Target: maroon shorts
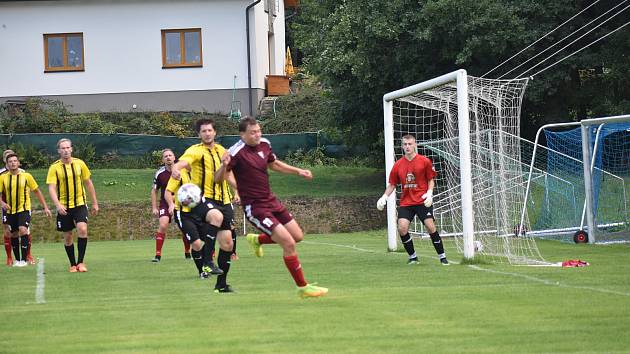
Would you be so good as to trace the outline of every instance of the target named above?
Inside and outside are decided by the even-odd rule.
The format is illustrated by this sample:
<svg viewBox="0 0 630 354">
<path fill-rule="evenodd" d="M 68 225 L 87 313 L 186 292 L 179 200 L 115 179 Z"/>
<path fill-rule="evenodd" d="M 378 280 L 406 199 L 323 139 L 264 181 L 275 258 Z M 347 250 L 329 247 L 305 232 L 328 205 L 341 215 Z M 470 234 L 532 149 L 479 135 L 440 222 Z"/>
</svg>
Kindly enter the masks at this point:
<svg viewBox="0 0 630 354">
<path fill-rule="evenodd" d="M 243 207 L 247 218 L 255 227 L 268 235 L 272 234 L 273 229 L 279 225 L 284 225 L 293 220 L 293 216 L 291 215 L 280 201 L 275 198 L 270 201 L 260 202 L 256 201 L 250 204 L 244 205 Z"/>
<path fill-rule="evenodd" d="M 169 218 L 169 223 L 171 223 L 172 219 L 172 218 L 168 211 L 168 207 L 163 207 L 160 205 L 158 216 L 158 218 L 167 217 Z"/>
</svg>

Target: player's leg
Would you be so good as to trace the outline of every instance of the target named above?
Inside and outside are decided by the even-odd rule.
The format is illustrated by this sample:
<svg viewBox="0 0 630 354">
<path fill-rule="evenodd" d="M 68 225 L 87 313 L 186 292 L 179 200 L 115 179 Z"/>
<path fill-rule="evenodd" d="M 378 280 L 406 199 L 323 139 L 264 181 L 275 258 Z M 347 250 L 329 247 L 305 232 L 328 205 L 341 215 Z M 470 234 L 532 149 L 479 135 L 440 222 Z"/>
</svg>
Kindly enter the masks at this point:
<svg viewBox="0 0 630 354">
<path fill-rule="evenodd" d="M 411 265 L 418 264 L 418 258 L 415 249 L 412 237 L 409 233 L 409 227 L 411 220 L 413 220 L 415 213 L 412 207 L 398 207 L 398 232 L 403 246 L 408 255 L 408 260 L 407 264 Z"/>
<path fill-rule="evenodd" d="M 8 266 L 12 266 L 13 264 L 11 240 L 11 233 L 9 229 L 8 224 L 7 215 L 3 209 L 2 211 L 3 234 L 4 245 L 6 256 L 7 257 L 6 261 L 6 265 Z"/>
<path fill-rule="evenodd" d="M 234 291 L 227 283 L 227 275 L 230 269 L 232 252 L 233 248 L 232 233 L 230 229 L 218 231 L 217 237 L 219 244 L 219 251 L 217 261 L 218 266 L 223 272 L 222 274 L 218 275 L 215 287 L 215 292 L 220 293 L 229 293 Z"/>
<path fill-rule="evenodd" d="M 13 232 L 11 232 L 11 244 L 14 256 L 14 259 L 13 266 L 21 266 L 21 258 L 20 251 L 19 234 L 17 230 Z"/>
<path fill-rule="evenodd" d="M 18 231 L 20 243 L 20 247 L 21 255 L 20 261 L 25 265 L 27 265 L 28 243 L 28 227 L 24 225 L 20 225 Z"/>
<path fill-rule="evenodd" d="M 208 199 L 204 198 L 203 202 L 196 206 L 193 210 L 193 212 L 201 217 L 209 227 L 204 228 L 204 233 L 208 239 L 204 240 L 204 248 L 202 252 L 204 263 L 207 267 L 211 267 L 214 273 L 218 272 L 212 261 L 215 251 L 215 247 L 216 239 L 219 228 L 223 222 L 223 215 L 218 204 Z"/>
<path fill-rule="evenodd" d="M 27 237 L 28 241 L 27 258 L 27 262 L 30 264 L 36 264 L 36 262 L 31 252 L 32 246 L 32 236 L 30 228 L 30 225 L 28 228 L 28 233 Z"/>
<path fill-rule="evenodd" d="M 159 222 L 158 230 L 155 235 L 155 242 L 156 240 L 155 248 L 156 248 L 155 252 L 155 256 L 152 261 L 154 262 L 158 262 L 161 260 L 162 250 L 168 228 L 170 221 L 170 216 L 162 212 L 163 209 L 160 209 L 160 216 L 158 220 Z"/>
<path fill-rule="evenodd" d="M 282 247 L 283 251 L 283 257 L 284 263 L 298 288 L 298 295 L 301 297 L 317 297 L 325 295 L 329 290 L 326 288 L 317 286 L 314 284 L 309 284 L 305 279 L 302 266 L 299 260 L 296 248 L 296 242 L 293 236 L 285 226 L 287 225 L 277 224 L 273 229 L 271 237 L 274 241 Z M 294 220 L 286 224 L 295 232 L 296 228 L 299 229 L 299 224 Z"/>
<path fill-rule="evenodd" d="M 64 247 L 70 264 L 69 272 L 73 273 L 78 272 L 77 268 L 77 264 L 75 254 L 75 250 L 73 238 L 73 233 L 71 230 L 63 232 L 64 243 Z"/>
<path fill-rule="evenodd" d="M 194 219 L 196 217 L 188 213 L 183 213 L 180 211 L 175 211 L 174 219 L 177 225 L 180 230 L 188 240 L 191 246 L 191 255 L 199 274 L 203 279 L 210 276 L 204 274 L 202 269 L 203 265 L 201 251 L 203 247 L 203 243 L 200 238 L 198 230 L 197 223 L 201 224 L 200 220 L 196 223 Z"/>
<path fill-rule="evenodd" d="M 207 273 L 218 275 L 223 274 L 223 270 L 215 264 L 213 260 L 215 247 L 217 236 L 219 232 L 217 227 L 203 222 L 199 229 L 200 237 L 204 244 L 202 248 L 201 253 L 203 265 L 203 271 Z"/>
<path fill-rule="evenodd" d="M 68 258 L 70 265 L 69 272 L 73 273 L 77 272 L 77 264 L 75 256 L 75 250 L 73 238 L 73 232 L 72 232 L 75 227 L 74 222 L 72 215 L 68 214 L 64 215 L 57 214 L 56 221 L 56 229 L 61 232 L 64 240 L 64 248 Z"/>
<path fill-rule="evenodd" d="M 88 210 L 86 206 L 82 205 L 74 209 L 72 212 L 76 226 L 77 232 L 78 257 L 77 262 L 77 270 L 80 272 L 87 272 L 87 268 L 84 262 L 85 255 L 88 241 Z"/>
<path fill-rule="evenodd" d="M 231 257 L 231 261 L 235 261 L 239 259 L 237 253 L 236 246 L 237 236 L 237 232 L 235 228 L 233 227 L 231 230 L 231 234 L 233 246 Z"/>
<path fill-rule="evenodd" d="M 12 214 L 7 217 L 11 240 L 11 245 L 14 255 L 14 259 L 13 266 L 18 267 L 26 266 L 26 262 L 22 262 L 22 259 L 20 251 L 19 226 L 19 221 L 18 214 Z"/>
<path fill-rule="evenodd" d="M 6 256 L 6 265 L 8 266 L 12 266 L 13 262 L 12 251 L 11 238 L 11 234 L 8 230 L 8 229 L 5 224 L 5 226 L 3 232 L 3 237 Z"/>
<path fill-rule="evenodd" d="M 430 215 L 427 216 L 426 213 L 424 218 L 423 223 L 428 231 L 434 247 L 442 265 L 448 265 L 449 263 L 446 257 L 444 249 L 443 242 L 435 225 L 434 218 Z M 427 208 L 423 206 L 425 209 L 432 209 L 432 207 Z M 430 210 L 430 214 L 433 214 L 431 210 Z"/>
<path fill-rule="evenodd" d="M 31 215 L 30 211 L 24 211 L 17 214 L 18 220 L 18 232 L 20 240 L 21 257 L 20 260 L 25 267 L 28 263 L 28 257 L 30 249 L 29 234 L 30 232 L 29 227 L 31 220 Z"/>
<path fill-rule="evenodd" d="M 263 205 L 258 204 L 256 205 L 246 205 L 243 207 L 245 211 L 245 216 L 249 222 L 262 232 L 258 234 L 251 233 L 246 235 L 246 239 L 257 257 L 262 257 L 264 253 L 262 246 L 264 244 L 271 244 L 276 242 L 271 238 L 273 222 L 268 218 L 273 216 L 271 207 L 268 203 Z"/>
</svg>

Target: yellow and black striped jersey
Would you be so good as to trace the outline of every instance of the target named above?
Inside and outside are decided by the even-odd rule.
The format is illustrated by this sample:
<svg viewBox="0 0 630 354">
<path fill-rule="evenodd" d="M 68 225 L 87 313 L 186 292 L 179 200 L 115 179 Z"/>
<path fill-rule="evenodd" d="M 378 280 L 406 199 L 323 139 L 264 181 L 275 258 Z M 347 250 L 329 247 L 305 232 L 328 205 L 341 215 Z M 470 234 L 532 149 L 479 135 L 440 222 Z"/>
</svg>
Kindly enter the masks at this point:
<svg viewBox="0 0 630 354">
<path fill-rule="evenodd" d="M 182 206 L 177 198 L 177 192 L 182 185 L 187 183 L 191 183 L 190 176 L 186 170 L 181 170 L 181 179 L 177 180 L 173 178 L 169 178 L 165 193 L 170 193 L 173 195 L 173 199 L 175 204 L 175 209 L 184 212 L 190 212 L 191 208 L 184 206 Z"/>
<path fill-rule="evenodd" d="M 49 168 L 47 176 L 46 183 L 56 185 L 59 202 L 66 208 L 74 208 L 82 205 L 86 205 L 86 193 L 84 181 L 91 177 L 91 173 L 86 164 L 81 160 L 73 157 L 71 163 L 65 164 L 60 160 L 55 161 Z"/>
<path fill-rule="evenodd" d="M 31 204 L 30 191 L 38 189 L 38 185 L 30 173 L 21 170 L 15 175 L 8 173 L 2 173 L 0 176 L 0 190 L 3 193 L 5 202 L 9 205 L 10 209 L 6 211 L 9 214 L 14 214 L 25 211 L 31 211 Z"/>
<path fill-rule="evenodd" d="M 233 197 L 227 182 L 214 183 L 214 174 L 221 166 L 221 159 L 226 150 L 223 146 L 215 143 L 212 148 L 207 148 L 201 143 L 190 146 L 180 158 L 180 160 L 185 161 L 191 166 L 191 175 L 192 183 L 197 184 L 203 191 L 204 197 L 225 203 L 226 204 L 230 203 Z"/>
</svg>

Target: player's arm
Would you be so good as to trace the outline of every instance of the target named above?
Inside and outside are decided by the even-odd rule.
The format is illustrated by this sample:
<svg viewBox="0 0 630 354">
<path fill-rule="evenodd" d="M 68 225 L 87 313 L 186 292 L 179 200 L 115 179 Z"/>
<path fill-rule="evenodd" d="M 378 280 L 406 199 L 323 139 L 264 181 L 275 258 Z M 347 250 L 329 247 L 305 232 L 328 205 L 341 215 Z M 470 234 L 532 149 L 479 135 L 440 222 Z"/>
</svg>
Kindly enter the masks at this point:
<svg viewBox="0 0 630 354">
<path fill-rule="evenodd" d="M 57 185 L 54 183 L 49 183 L 48 186 L 49 193 L 51 200 L 55 206 L 56 209 L 58 214 L 63 215 L 67 215 L 67 213 L 66 209 L 60 202 L 58 198 L 57 189 Z"/>
<path fill-rule="evenodd" d="M 214 174 L 214 182 L 216 183 L 220 183 L 227 179 L 227 175 L 230 171 L 231 173 L 230 168 L 231 156 L 229 153 L 229 151 L 225 151 L 225 152 L 222 157 L 222 163 L 220 167 Z"/>
<path fill-rule="evenodd" d="M 52 215 L 50 210 L 48 207 L 44 197 L 42 193 L 39 188 L 33 190 L 41 206 L 43 206 L 44 212 L 47 217 L 51 217 Z"/>
<path fill-rule="evenodd" d="M 240 197 L 238 192 L 237 183 L 234 175 L 232 171 L 229 171 L 225 173 L 226 179 L 232 190 L 234 194 L 233 201 L 236 204 L 240 204 Z"/>
<path fill-rule="evenodd" d="M 187 161 L 183 160 L 180 157 L 180 160 L 171 167 L 171 177 L 175 179 L 176 180 L 180 180 L 181 178 L 181 169 L 185 169 L 189 171 L 191 170 L 190 165 Z"/>
<path fill-rule="evenodd" d="M 9 208 L 8 204 L 5 203 L 3 199 L 5 198 L 0 198 L 0 207 L 4 210 L 8 210 Z M 4 191 L 3 179 L 0 179 L 0 191 Z M 4 195 L 4 193 L 0 193 L 2 194 L 0 197 L 3 197 Z"/>
<path fill-rule="evenodd" d="M 383 210 L 387 202 L 387 198 L 393 193 L 397 185 L 389 183 L 388 184 L 383 194 L 379 199 L 377 202 L 377 209 L 379 210 Z"/>
<path fill-rule="evenodd" d="M 296 174 L 309 180 L 313 178 L 311 171 L 306 169 L 301 169 L 287 164 L 281 161 L 276 159 L 268 164 L 269 168 L 277 172 L 288 174 Z"/>
<path fill-rule="evenodd" d="M 46 180 L 46 182 L 48 185 L 49 196 L 59 215 L 67 215 L 66 208 L 60 203 L 57 192 L 57 176 L 55 170 L 54 165 L 49 168 Z"/>
<path fill-rule="evenodd" d="M 92 211 L 93 215 L 97 215 L 99 210 L 99 207 L 94 186 L 92 180 L 89 178 L 83 181 L 87 190 L 90 196 L 90 198 L 92 202 Z"/>
<path fill-rule="evenodd" d="M 152 211 L 153 215 L 157 216 L 159 215 L 159 211 L 157 206 L 157 202 L 158 194 L 157 189 L 154 187 L 152 187 L 151 190 L 151 201 Z"/>
<path fill-rule="evenodd" d="M 174 192 L 175 194 L 180 183 L 179 181 L 174 179 L 171 175 L 164 194 L 164 198 L 167 203 L 168 207 L 168 211 L 171 216 L 174 214 L 175 205 L 174 200 Z"/>
<path fill-rule="evenodd" d="M 433 190 L 435 186 L 435 181 L 433 178 L 428 181 L 428 189 L 426 193 L 425 193 L 421 196 L 424 200 L 423 203 L 426 207 L 430 207 L 433 203 Z"/>
</svg>

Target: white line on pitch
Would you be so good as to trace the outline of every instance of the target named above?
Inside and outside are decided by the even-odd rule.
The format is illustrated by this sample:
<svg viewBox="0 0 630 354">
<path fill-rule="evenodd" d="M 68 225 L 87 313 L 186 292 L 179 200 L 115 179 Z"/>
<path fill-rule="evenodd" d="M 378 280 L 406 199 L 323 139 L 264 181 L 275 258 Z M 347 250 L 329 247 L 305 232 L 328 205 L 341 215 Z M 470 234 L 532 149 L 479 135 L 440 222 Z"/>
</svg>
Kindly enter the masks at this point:
<svg viewBox="0 0 630 354">
<path fill-rule="evenodd" d="M 42 304 L 46 302 L 44 295 L 45 282 L 44 263 L 44 258 L 39 258 L 37 265 L 37 284 L 35 294 L 35 300 L 37 304 Z"/>
<path fill-rule="evenodd" d="M 376 251 L 370 250 L 357 247 L 355 245 L 351 246 L 345 245 L 336 244 L 323 242 L 307 241 L 302 241 L 302 243 L 313 244 L 318 244 L 332 246 L 345 248 L 349 248 L 355 250 L 363 252 L 376 253 L 378 252 Z"/>
<path fill-rule="evenodd" d="M 470 268 L 477 270 L 489 272 L 497 274 L 507 275 L 512 276 L 524 278 L 533 281 L 542 283 L 546 285 L 553 285 L 561 287 L 578 289 L 589 290 L 597 292 L 619 295 L 626 296 L 630 296 L 630 293 L 621 292 L 617 291 L 600 288 L 589 287 L 583 286 L 577 286 L 561 284 L 560 282 L 547 280 L 527 275 L 509 272 L 505 272 L 501 271 L 486 269 L 475 265 L 469 265 Z"/>
</svg>

